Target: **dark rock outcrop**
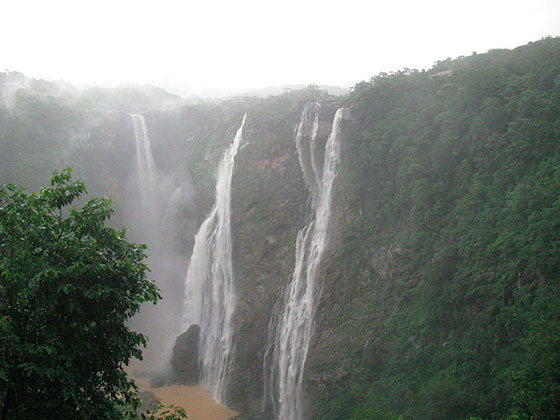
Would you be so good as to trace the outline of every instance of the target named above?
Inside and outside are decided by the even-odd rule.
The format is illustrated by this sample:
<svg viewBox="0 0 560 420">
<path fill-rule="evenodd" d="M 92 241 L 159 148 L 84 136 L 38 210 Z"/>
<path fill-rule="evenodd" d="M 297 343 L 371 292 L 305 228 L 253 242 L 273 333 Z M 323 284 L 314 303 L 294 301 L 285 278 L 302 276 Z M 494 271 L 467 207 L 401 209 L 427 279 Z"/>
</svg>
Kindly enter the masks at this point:
<svg viewBox="0 0 560 420">
<path fill-rule="evenodd" d="M 199 383 L 200 373 L 198 361 L 199 359 L 199 350 L 200 328 L 197 324 L 192 324 L 186 332 L 177 337 L 172 353 L 171 364 L 175 373 L 177 382 L 181 384 L 191 386 Z"/>
</svg>

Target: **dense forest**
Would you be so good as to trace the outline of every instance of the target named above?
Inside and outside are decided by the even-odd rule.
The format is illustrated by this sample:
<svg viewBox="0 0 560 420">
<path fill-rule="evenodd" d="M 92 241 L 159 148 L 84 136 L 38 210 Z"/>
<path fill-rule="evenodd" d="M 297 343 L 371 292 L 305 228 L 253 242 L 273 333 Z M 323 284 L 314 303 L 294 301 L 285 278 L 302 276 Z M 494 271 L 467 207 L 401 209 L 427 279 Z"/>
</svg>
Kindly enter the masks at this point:
<svg viewBox="0 0 560 420">
<path fill-rule="evenodd" d="M 382 419 L 397 415 L 415 419 L 458 419 L 473 416 L 490 419 L 507 417 L 554 419 L 560 414 L 560 303 L 559 299 L 560 245 L 560 40 L 549 39 L 512 50 L 501 50 L 437 63 L 429 72 L 407 71 L 380 75 L 357 85 L 348 99 L 354 119 L 349 129 L 343 193 L 350 223 L 344 226 L 344 242 L 336 264 L 340 266 L 341 294 L 355 295 L 354 281 L 367 296 L 357 305 L 347 305 L 342 323 L 356 334 L 369 337 L 363 348 L 354 354 L 350 374 L 326 388 L 319 419 Z M 382 254 L 389 268 L 382 269 L 378 253 Z"/>
<path fill-rule="evenodd" d="M 247 144 L 241 146 L 233 180 L 234 266 L 244 302 L 238 311 L 236 333 L 244 352 L 232 364 L 237 373 L 251 365 L 250 375 L 238 374 L 231 387 L 230 402 L 241 409 L 242 418 L 269 419 L 272 413 L 262 409 L 262 357 L 272 298 L 258 298 L 258 289 L 278 295 L 282 279 L 290 276 L 296 231 L 302 224 L 306 194 L 293 143 L 294 129 L 306 101 L 318 101 L 325 110 L 318 127 L 324 144 L 335 109 L 345 105 L 351 114 L 343 126 L 342 164 L 334 199 L 336 217 L 331 248 L 324 264 L 323 293 L 318 307 L 315 336 L 306 368 L 309 418 L 320 420 L 495 420 L 532 419 L 545 420 L 560 419 L 560 38 L 549 38 L 510 50 L 497 50 L 438 62 L 430 69 L 383 73 L 355 85 L 347 96 L 333 96 L 314 86 L 267 98 L 240 98 L 219 102 L 189 103 L 156 87 L 80 90 L 65 84 L 29 79 L 18 73 L 0 73 L 0 183 L 12 182 L 36 190 L 54 169 L 72 166 L 77 176 L 86 180 L 91 195 L 108 195 L 114 200 L 116 227 L 128 224 L 123 215 L 126 180 L 133 167 L 130 113 L 141 113 L 146 117 L 156 163 L 168 176 L 193 178 L 198 224 L 212 205 L 216 164 L 247 111 Z"/>
</svg>

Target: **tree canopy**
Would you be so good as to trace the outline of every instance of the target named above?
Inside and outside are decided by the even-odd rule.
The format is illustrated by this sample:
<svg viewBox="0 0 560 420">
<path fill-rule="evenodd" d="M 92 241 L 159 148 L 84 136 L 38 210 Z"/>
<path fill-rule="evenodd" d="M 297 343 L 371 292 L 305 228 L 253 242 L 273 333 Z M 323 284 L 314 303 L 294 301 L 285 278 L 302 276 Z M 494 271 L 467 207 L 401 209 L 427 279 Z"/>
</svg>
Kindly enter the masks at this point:
<svg viewBox="0 0 560 420">
<path fill-rule="evenodd" d="M 332 265 L 340 269 L 340 302 L 347 303 L 336 322 L 340 333 L 368 339 L 348 364 L 348 376 L 326 388 L 319 417 L 326 420 L 353 419 L 387 419 L 402 415 L 405 419 L 462 420 L 474 415 L 486 419 L 517 418 L 547 420 L 559 418 L 560 408 L 560 199 L 560 39 L 547 39 L 512 50 L 497 50 L 439 63 L 430 71 L 387 73 L 356 85 L 349 99 L 353 118 L 345 144 L 348 164 L 341 176 L 347 205 L 344 250 Z"/>
<path fill-rule="evenodd" d="M 121 419 L 127 411 L 135 413 L 139 403 L 135 386 L 123 369 L 131 357 L 141 358 L 141 348 L 146 342 L 146 337 L 127 328 L 127 320 L 135 314 L 144 302 L 156 302 L 159 297 L 155 284 L 146 278 L 148 267 L 144 262 L 146 246 L 128 242 L 125 237 L 125 230 L 117 231 L 105 225 L 112 213 L 110 198 L 92 198 L 80 208 L 69 206 L 87 191 L 84 182 L 72 180 L 70 168 L 52 174 L 49 186 L 37 192 L 28 192 L 13 185 L 0 186 L 0 401 L 2 419 L 56 418 L 61 419 Z"/>
</svg>

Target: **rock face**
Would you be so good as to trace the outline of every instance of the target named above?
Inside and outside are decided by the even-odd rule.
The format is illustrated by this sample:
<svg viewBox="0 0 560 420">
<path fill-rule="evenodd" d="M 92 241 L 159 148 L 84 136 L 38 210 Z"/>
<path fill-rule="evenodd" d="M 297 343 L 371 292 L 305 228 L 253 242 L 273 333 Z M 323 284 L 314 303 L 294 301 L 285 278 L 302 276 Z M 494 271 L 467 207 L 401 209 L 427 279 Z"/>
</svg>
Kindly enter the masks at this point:
<svg viewBox="0 0 560 420">
<path fill-rule="evenodd" d="M 238 301 L 234 322 L 236 330 L 235 334 L 237 345 L 231 371 L 228 402 L 241 413 L 256 413 L 261 411 L 263 406 L 263 359 L 268 341 L 268 327 L 272 310 L 279 299 L 283 287 L 290 277 L 295 253 L 294 246 L 298 228 L 303 224 L 305 203 L 307 198 L 293 138 L 293 128 L 298 121 L 300 106 L 292 114 L 275 127 L 271 127 L 269 115 L 277 115 L 280 110 L 272 106 L 266 115 L 259 106 L 249 114 L 246 135 L 248 146 L 241 150 L 233 181 L 232 204 L 232 237 L 234 245 L 234 268 Z"/>
<path fill-rule="evenodd" d="M 177 382 L 181 384 L 190 386 L 199 384 L 200 374 L 198 362 L 199 356 L 198 348 L 199 350 L 200 327 L 193 323 L 186 332 L 179 336 L 176 341 L 173 350 L 171 363 L 176 375 Z"/>
<path fill-rule="evenodd" d="M 247 140 L 250 144 L 241 151 L 233 182 L 232 207 L 233 216 L 232 231 L 234 246 L 234 268 L 239 299 L 235 319 L 237 347 L 232 366 L 229 403 L 239 411 L 272 419 L 270 396 L 263 395 L 265 381 L 270 380 L 270 368 L 264 360 L 269 344 L 269 325 L 274 308 L 278 308 L 282 298 L 282 294 L 293 273 L 297 233 L 307 222 L 310 195 L 305 186 L 294 139 L 294 127 L 298 124 L 305 101 L 301 101 L 279 123 L 272 118 L 282 113 L 283 103 L 257 107 L 248 116 Z M 335 106 L 325 106 L 320 118 L 318 140 L 323 146 L 330 131 Z"/>
<path fill-rule="evenodd" d="M 270 366 L 265 366 L 264 359 L 269 343 L 269 325 L 271 317 L 293 272 L 297 231 L 308 222 L 309 193 L 306 189 L 294 141 L 294 127 L 298 124 L 305 102 L 317 99 L 312 95 L 292 95 L 269 101 L 249 101 L 245 104 L 224 104 L 218 109 L 187 109 L 184 114 L 184 137 L 188 140 L 189 164 L 199 191 L 214 188 L 207 176 L 214 168 L 224 149 L 223 139 L 231 138 L 243 115 L 236 109 L 241 108 L 249 113 L 243 135 L 244 141 L 236 158 L 232 188 L 232 234 L 235 287 L 238 300 L 234 320 L 235 349 L 230 368 L 228 390 L 225 403 L 249 417 L 272 418 L 270 396 L 264 396 L 265 383 L 270 375 Z M 318 138 L 320 147 L 323 147 L 330 132 L 333 116 L 340 103 L 323 104 L 320 117 Z M 209 206 L 204 198 L 199 201 L 200 213 L 205 214 Z"/>
</svg>

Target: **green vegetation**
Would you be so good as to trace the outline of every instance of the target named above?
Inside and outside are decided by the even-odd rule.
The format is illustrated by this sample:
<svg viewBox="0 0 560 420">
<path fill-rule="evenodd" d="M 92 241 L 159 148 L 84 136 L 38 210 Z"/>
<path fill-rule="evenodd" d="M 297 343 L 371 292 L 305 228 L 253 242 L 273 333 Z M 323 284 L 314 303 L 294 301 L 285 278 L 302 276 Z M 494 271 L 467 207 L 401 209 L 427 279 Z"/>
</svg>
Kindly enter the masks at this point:
<svg viewBox="0 0 560 420">
<path fill-rule="evenodd" d="M 124 231 L 118 232 L 104 225 L 112 213 L 109 198 L 95 198 L 88 201 L 79 209 L 69 206 L 87 190 L 83 182 L 72 180 L 70 169 L 51 175 L 51 186 L 36 193 L 29 193 L 12 185 L 0 187 L 0 409 L 2 420 L 31 419 L 111 419 L 136 418 L 136 411 L 140 404 L 135 384 L 126 375 L 124 368 L 131 357 L 141 358 L 141 348 L 146 342 L 146 337 L 128 329 L 126 321 L 137 312 L 143 302 L 156 302 L 159 296 L 154 283 L 146 279 L 145 246 L 127 242 Z M 185 418 L 181 410 L 171 409 L 166 414 L 168 419 Z"/>
<path fill-rule="evenodd" d="M 347 164 L 343 175 L 344 195 L 350 204 L 343 252 L 335 262 L 349 291 L 339 290 L 344 305 L 341 335 L 348 326 L 366 341 L 362 349 L 350 356 L 348 375 L 331 381 L 324 391 L 317 419 L 389 419 L 401 414 L 406 419 L 460 420 L 476 415 L 484 419 L 559 419 L 560 411 L 560 39 L 547 39 L 510 51 L 502 50 L 441 62 L 428 72 L 405 71 L 389 75 L 383 74 L 355 86 L 350 98 L 353 122 L 348 129 Z M 358 284 L 367 284 L 362 299 L 345 299 L 347 295 L 357 296 Z M 374 256 L 380 256 L 389 269 L 382 273 Z"/>
</svg>

